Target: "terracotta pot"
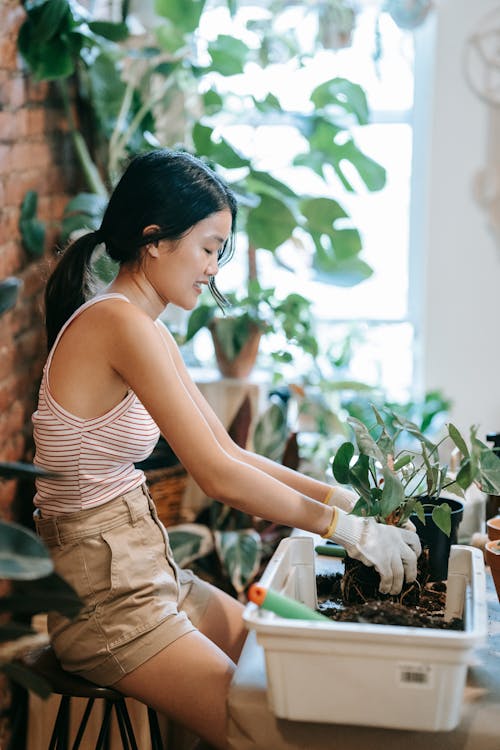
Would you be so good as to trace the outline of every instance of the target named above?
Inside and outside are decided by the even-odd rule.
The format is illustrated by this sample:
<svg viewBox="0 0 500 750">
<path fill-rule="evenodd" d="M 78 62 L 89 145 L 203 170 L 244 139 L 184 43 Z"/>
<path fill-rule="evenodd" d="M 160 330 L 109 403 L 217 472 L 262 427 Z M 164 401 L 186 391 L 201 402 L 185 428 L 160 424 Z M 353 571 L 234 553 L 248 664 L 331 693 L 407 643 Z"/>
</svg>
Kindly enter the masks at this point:
<svg viewBox="0 0 500 750">
<path fill-rule="evenodd" d="M 247 340 L 238 354 L 234 359 L 230 360 L 227 358 L 221 347 L 216 334 L 216 330 L 212 325 L 210 328 L 218 367 L 222 375 L 229 378 L 244 378 L 248 376 L 255 364 L 257 357 L 260 340 L 262 333 L 256 324 L 251 330 Z"/>
<path fill-rule="evenodd" d="M 486 544 L 485 551 L 486 563 L 490 568 L 499 601 L 500 603 L 500 540 L 489 540 Z"/>
<path fill-rule="evenodd" d="M 486 524 L 487 528 L 487 533 L 489 540 L 496 540 L 500 539 L 500 515 L 499 515 L 492 518 L 488 519 Z"/>
</svg>

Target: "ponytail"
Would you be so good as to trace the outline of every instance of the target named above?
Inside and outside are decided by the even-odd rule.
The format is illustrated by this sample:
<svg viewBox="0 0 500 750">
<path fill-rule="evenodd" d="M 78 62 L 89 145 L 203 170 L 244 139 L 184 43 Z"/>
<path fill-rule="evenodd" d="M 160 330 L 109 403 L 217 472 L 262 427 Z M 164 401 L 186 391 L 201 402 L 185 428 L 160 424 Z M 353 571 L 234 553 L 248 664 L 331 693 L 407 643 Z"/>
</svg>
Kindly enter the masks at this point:
<svg viewBox="0 0 500 750">
<path fill-rule="evenodd" d="M 95 292 L 96 282 L 91 266 L 92 255 L 97 244 L 102 241 L 99 231 L 85 234 L 74 241 L 68 247 L 49 278 L 45 293 L 45 306 L 47 341 L 49 352 L 52 347 L 60 330 L 76 309 L 89 299 Z"/>
</svg>

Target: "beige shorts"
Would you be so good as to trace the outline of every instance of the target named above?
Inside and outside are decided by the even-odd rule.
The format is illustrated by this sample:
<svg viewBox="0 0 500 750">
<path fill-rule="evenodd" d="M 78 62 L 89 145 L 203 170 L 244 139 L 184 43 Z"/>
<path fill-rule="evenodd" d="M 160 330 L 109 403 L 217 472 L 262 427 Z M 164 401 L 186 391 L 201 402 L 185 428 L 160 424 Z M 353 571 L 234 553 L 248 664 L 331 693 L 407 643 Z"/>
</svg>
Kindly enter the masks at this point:
<svg viewBox="0 0 500 750">
<path fill-rule="evenodd" d="M 56 570 L 76 591 L 83 603 L 83 608 L 74 620 L 55 613 L 48 614 L 48 627 L 52 645 L 64 669 L 75 673 L 101 685 L 111 685 L 185 634 L 196 629 L 206 608 L 213 588 L 189 571 L 180 569 L 174 562 L 166 530 L 159 520 L 152 500 L 146 487 L 142 486 L 96 508 L 43 519 L 37 509 L 34 515 L 37 532 L 49 548 Z"/>
</svg>

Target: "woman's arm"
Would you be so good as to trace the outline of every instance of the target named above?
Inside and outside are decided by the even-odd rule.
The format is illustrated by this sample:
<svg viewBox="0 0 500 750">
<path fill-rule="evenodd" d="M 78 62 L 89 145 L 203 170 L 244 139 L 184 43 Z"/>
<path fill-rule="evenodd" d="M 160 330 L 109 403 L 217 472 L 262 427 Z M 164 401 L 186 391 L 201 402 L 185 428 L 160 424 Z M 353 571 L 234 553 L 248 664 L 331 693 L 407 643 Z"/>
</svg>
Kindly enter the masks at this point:
<svg viewBox="0 0 500 750">
<path fill-rule="evenodd" d="M 345 491 L 341 488 L 333 488 L 328 484 L 302 474 L 260 455 L 250 452 L 239 446 L 232 440 L 227 431 L 190 376 L 177 346 L 171 334 L 163 324 L 159 323 L 159 327 L 165 344 L 171 353 L 172 358 L 182 382 L 210 426 L 214 435 L 223 449 L 235 458 L 257 468 L 301 493 L 320 501 L 324 502 L 333 489 L 333 499 L 337 493 L 340 498 Z"/>
<path fill-rule="evenodd" d="M 135 306 L 116 304 L 108 307 L 101 332 L 105 337 L 110 365 L 134 391 L 157 424 L 173 451 L 206 494 L 253 515 L 257 515 L 275 522 L 321 534 L 328 528 L 331 518 L 331 509 L 299 490 L 243 459 L 228 436 L 224 437 L 225 431 L 186 373 L 181 377 L 179 367 L 180 354 L 175 344 L 168 345 L 165 336 L 150 318 Z"/>
</svg>

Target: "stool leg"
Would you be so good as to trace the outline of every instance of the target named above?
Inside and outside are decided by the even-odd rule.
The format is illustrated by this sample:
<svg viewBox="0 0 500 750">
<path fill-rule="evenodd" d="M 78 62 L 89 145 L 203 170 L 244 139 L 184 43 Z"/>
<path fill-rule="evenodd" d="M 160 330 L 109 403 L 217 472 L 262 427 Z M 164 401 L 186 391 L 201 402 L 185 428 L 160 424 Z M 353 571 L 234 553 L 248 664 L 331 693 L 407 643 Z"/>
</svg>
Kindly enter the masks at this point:
<svg viewBox="0 0 500 750">
<path fill-rule="evenodd" d="M 68 750 L 69 720 L 70 700 L 70 696 L 62 696 L 61 699 L 52 734 L 49 745 L 49 750 Z"/>
<path fill-rule="evenodd" d="M 148 706 L 148 716 L 150 731 L 151 742 L 152 750 L 163 750 L 163 741 L 161 735 L 157 714 L 155 710 Z"/>
<path fill-rule="evenodd" d="M 86 707 L 79 726 L 74 742 L 72 746 L 72 750 L 79 750 L 80 745 L 92 710 L 94 703 L 95 698 L 89 698 L 87 702 Z"/>
<path fill-rule="evenodd" d="M 133 750 L 138 750 L 138 747 L 125 700 L 123 698 L 115 702 L 115 709 L 122 740 L 124 750 L 128 750 L 129 746 Z"/>
<path fill-rule="evenodd" d="M 105 706 L 103 719 L 95 748 L 95 750 L 103 750 L 109 731 L 109 727 L 110 723 L 112 707 L 113 707 L 113 702 L 105 699 Z"/>
</svg>

